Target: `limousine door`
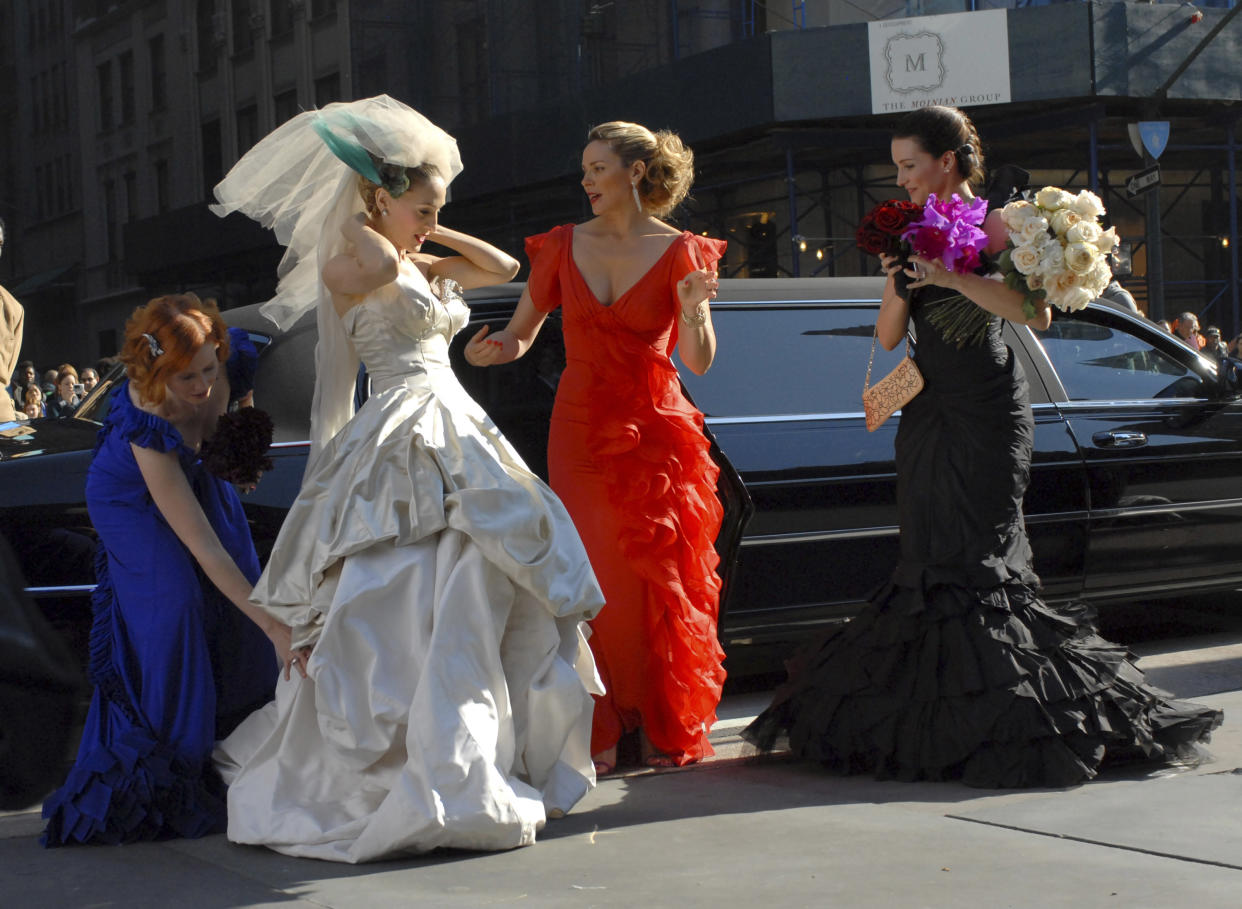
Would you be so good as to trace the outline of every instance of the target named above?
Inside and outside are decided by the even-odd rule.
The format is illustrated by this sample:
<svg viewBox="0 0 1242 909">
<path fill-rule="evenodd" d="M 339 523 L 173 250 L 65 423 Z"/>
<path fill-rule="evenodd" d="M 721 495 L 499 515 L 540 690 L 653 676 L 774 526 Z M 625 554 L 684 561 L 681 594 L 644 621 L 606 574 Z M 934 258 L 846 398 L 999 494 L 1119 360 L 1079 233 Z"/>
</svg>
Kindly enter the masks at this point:
<svg viewBox="0 0 1242 909">
<path fill-rule="evenodd" d="M 1101 305 L 1070 317 L 1058 316 L 1047 331 L 1037 333 L 1064 390 L 1057 405 L 1073 432 L 1086 462 L 1090 499 L 1090 516 L 1086 593 L 1097 598 L 1168 591 L 1242 581 L 1242 406 L 1234 393 L 1224 394 L 1207 362 L 1150 323 Z"/>
</svg>

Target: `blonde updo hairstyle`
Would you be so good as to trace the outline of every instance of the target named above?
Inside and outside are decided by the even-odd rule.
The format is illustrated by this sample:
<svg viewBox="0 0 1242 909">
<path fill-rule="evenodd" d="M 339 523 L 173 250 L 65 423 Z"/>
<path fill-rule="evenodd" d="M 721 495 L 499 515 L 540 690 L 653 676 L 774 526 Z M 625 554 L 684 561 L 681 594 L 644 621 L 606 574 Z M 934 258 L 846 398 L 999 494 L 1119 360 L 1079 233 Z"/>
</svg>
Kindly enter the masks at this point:
<svg viewBox="0 0 1242 909">
<path fill-rule="evenodd" d="M 586 142 L 604 141 L 627 168 L 636 161 L 643 161 L 647 167 L 637 186 L 645 210 L 658 217 L 665 217 L 686 197 L 693 181 L 694 156 L 690 148 L 684 145 L 676 133 L 668 130 L 652 131 L 638 124 L 624 121 L 610 121 L 596 126 L 590 130 Z"/>
<path fill-rule="evenodd" d="M 380 214 L 376 204 L 376 194 L 381 187 L 387 190 L 393 198 L 397 198 L 414 185 L 424 185 L 434 179 L 443 177 L 438 168 L 430 163 L 424 163 L 415 167 L 405 167 L 380 161 L 372 155 L 376 168 L 382 179 L 382 184 L 377 184 L 360 174 L 357 178 L 357 186 L 368 217 L 375 218 Z"/>
<path fill-rule="evenodd" d="M 984 159 L 978 134 L 970 118 L 958 108 L 944 106 L 927 106 L 905 114 L 897 123 L 892 134 L 893 138 L 914 139 L 925 152 L 937 159 L 946 152 L 953 152 L 956 168 L 962 179 L 975 188 L 982 187 L 985 178 Z"/>
<path fill-rule="evenodd" d="M 166 384 L 171 377 L 187 369 L 204 344 L 215 344 L 217 360 L 222 363 L 228 359 L 229 349 L 227 329 L 213 300 L 201 301 L 193 292 L 156 298 L 135 310 L 126 324 L 125 339 L 119 358 L 125 365 L 128 378 L 142 400 L 157 404 L 162 403 L 166 395 Z M 155 341 L 154 347 L 146 335 Z"/>
</svg>

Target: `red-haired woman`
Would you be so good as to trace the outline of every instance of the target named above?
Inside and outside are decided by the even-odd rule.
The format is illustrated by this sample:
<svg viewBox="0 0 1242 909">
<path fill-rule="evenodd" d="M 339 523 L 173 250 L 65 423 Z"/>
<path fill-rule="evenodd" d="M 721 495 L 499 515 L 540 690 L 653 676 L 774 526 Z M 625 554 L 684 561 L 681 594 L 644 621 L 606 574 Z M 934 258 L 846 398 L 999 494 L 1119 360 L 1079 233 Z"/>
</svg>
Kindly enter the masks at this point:
<svg viewBox="0 0 1242 909">
<path fill-rule="evenodd" d="M 235 488 L 204 469 L 197 452 L 227 406 L 229 391 L 223 368 L 230 349 L 228 331 L 213 305 L 186 294 L 159 298 L 136 310 L 128 323 L 122 355 L 128 378 L 116 390 L 87 475 L 86 503 L 101 544 L 97 554 L 89 671 L 96 688 L 76 762 L 63 786 L 44 805 L 46 846 L 74 843 L 117 843 L 174 836 L 193 837 L 224 829 L 224 789 L 209 759 L 214 742 L 272 695 L 278 669 L 272 648 L 289 665 L 300 665 L 290 646 L 290 631 L 247 601 L 260 567 Z"/>
</svg>

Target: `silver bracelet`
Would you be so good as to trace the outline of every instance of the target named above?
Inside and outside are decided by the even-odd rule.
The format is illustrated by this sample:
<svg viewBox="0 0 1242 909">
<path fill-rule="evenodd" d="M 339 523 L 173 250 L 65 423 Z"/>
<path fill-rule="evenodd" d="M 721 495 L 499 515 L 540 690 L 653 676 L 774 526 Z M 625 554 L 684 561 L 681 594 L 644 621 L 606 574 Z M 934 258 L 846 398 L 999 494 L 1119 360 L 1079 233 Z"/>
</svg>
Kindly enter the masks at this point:
<svg viewBox="0 0 1242 909">
<path fill-rule="evenodd" d="M 705 324 L 708 314 L 707 302 L 703 300 L 696 305 L 693 316 L 688 316 L 684 310 L 679 308 L 681 321 L 687 326 L 696 327 Z"/>
</svg>

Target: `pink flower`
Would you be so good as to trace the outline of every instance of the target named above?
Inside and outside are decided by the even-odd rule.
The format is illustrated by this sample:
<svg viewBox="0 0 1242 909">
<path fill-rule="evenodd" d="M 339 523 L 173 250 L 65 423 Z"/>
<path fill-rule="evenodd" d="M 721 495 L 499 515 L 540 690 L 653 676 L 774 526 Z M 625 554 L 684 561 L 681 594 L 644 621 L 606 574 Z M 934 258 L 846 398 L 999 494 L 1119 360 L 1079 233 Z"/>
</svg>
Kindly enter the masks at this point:
<svg viewBox="0 0 1242 909">
<path fill-rule="evenodd" d="M 980 261 L 979 253 L 987 247 L 988 237 L 980 228 L 987 214 L 986 199 L 977 198 L 967 202 L 954 193 L 950 200 L 940 200 L 934 193 L 929 195 L 921 219 L 912 222 L 902 234 L 902 239 L 910 243 L 914 254 L 926 259 L 940 259 L 947 269 L 964 274 L 979 267 Z"/>
</svg>

